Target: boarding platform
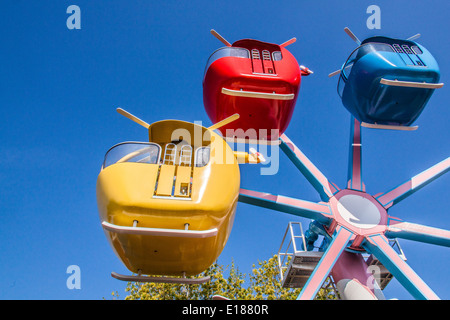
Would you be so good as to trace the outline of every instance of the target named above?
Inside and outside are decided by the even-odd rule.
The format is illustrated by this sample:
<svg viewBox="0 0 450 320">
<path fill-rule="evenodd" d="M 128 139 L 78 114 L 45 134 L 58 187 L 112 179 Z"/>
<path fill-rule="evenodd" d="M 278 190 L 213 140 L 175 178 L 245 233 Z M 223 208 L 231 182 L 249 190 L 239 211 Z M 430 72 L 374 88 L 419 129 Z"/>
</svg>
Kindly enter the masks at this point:
<svg viewBox="0 0 450 320">
<path fill-rule="evenodd" d="M 306 283 L 323 255 L 323 251 L 319 251 L 320 248 L 315 248 L 311 251 L 303 250 L 307 248 L 302 226 L 300 222 L 290 222 L 287 228 L 277 255 L 278 259 L 278 265 L 281 282 L 283 288 L 302 288 Z M 394 277 L 379 260 L 374 255 L 363 255 L 370 271 L 374 273 L 374 277 L 381 289 L 384 289 L 392 279 Z M 406 258 L 396 239 L 389 239 L 390 244 L 396 251 L 402 259 L 406 261 Z M 330 274 L 322 286 L 335 290 L 335 282 Z"/>
</svg>

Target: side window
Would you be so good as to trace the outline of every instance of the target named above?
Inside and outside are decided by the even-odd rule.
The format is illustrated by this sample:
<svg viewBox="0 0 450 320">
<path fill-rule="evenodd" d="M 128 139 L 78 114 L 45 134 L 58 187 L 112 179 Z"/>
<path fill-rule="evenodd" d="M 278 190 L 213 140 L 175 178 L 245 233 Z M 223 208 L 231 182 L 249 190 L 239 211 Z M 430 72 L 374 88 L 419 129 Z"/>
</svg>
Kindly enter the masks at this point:
<svg viewBox="0 0 450 320">
<path fill-rule="evenodd" d="M 210 147 L 201 147 L 197 149 L 195 153 L 195 166 L 198 167 L 202 167 L 208 164 L 208 163 L 210 159 Z"/>
<path fill-rule="evenodd" d="M 278 61 L 282 60 L 282 53 L 279 51 L 275 51 L 272 53 L 272 57 L 273 61 Z"/>
</svg>

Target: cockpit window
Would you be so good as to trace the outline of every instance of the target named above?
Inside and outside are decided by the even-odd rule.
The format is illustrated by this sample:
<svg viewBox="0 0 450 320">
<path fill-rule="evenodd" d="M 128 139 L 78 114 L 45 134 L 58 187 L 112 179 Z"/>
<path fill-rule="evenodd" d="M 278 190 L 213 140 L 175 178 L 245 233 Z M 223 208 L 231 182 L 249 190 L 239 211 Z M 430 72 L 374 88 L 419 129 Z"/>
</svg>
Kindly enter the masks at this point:
<svg viewBox="0 0 450 320">
<path fill-rule="evenodd" d="M 224 48 L 220 48 L 213 53 L 209 58 L 205 69 L 205 73 L 213 62 L 221 58 L 226 57 L 235 57 L 246 58 L 250 58 L 250 54 L 248 50 L 248 49 L 236 47 L 222 47 Z"/>
<path fill-rule="evenodd" d="M 347 80 L 349 74 L 354 63 L 364 56 L 371 53 L 383 51 L 388 52 L 394 52 L 394 51 L 391 45 L 385 43 L 369 42 L 363 44 L 355 49 L 351 54 L 344 65 L 343 65 L 341 74 L 344 78 L 344 80 Z"/>
<path fill-rule="evenodd" d="M 342 99 L 343 90 L 346 82 L 351 72 L 353 65 L 360 59 L 364 56 L 371 53 L 376 52 L 384 51 L 385 52 L 395 52 L 392 46 L 386 43 L 372 42 L 368 42 L 359 46 L 351 53 L 349 57 L 345 63 L 342 67 L 340 77 L 338 83 L 338 94 Z"/>
<path fill-rule="evenodd" d="M 135 142 L 124 142 L 114 146 L 106 153 L 103 165 L 103 168 L 105 168 L 116 163 L 129 162 L 141 163 L 158 164 L 160 156 L 161 148 L 158 144 L 153 143 Z"/>
</svg>

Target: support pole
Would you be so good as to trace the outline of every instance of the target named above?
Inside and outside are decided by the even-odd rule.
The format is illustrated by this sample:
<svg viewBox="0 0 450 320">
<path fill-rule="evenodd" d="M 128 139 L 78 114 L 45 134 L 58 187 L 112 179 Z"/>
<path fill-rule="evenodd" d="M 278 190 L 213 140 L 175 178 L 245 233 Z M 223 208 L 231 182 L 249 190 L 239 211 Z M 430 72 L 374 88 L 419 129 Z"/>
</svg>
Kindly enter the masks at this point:
<svg viewBox="0 0 450 320">
<path fill-rule="evenodd" d="M 384 294 L 375 280 L 373 275 L 361 254 L 343 251 L 332 270 L 332 276 L 336 284 L 336 287 L 342 300 L 385 300 Z"/>
</svg>

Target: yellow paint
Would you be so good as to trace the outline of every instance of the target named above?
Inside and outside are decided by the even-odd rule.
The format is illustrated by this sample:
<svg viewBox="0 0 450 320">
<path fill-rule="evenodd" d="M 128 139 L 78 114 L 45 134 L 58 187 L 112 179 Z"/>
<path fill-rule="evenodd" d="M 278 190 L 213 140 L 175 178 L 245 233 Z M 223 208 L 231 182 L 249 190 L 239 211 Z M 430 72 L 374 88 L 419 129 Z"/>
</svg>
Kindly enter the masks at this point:
<svg viewBox="0 0 450 320">
<path fill-rule="evenodd" d="M 178 166 L 177 168 L 174 195 L 176 196 L 180 196 L 187 197 L 190 195 L 190 191 L 191 169 L 193 169 L 189 166 Z"/>
<path fill-rule="evenodd" d="M 206 166 L 195 166 L 193 159 L 191 166 L 169 165 L 127 162 L 130 158 L 125 161 L 108 166 L 100 172 L 97 182 L 97 201 L 101 220 L 120 226 L 132 226 L 135 220 L 138 227 L 185 230 L 187 224 L 189 230 L 209 230 L 217 227 L 217 235 L 209 238 L 191 238 L 141 235 L 119 234 L 105 230 L 107 238 L 117 255 L 131 272 L 136 273 L 140 270 L 143 274 L 158 275 L 194 275 L 202 272 L 214 262 L 223 250 L 232 228 L 239 193 L 240 177 L 238 162 L 232 150 L 219 135 L 204 127 L 186 122 L 174 120 L 165 120 L 149 125 L 149 141 L 159 144 L 163 153 L 166 144 L 177 141 L 178 145 L 192 145 L 192 160 L 198 148 L 210 147 L 210 159 Z M 187 194 L 181 190 L 187 185 Z M 177 148 L 178 154 L 182 148 Z"/>
<path fill-rule="evenodd" d="M 156 191 L 156 195 L 161 196 L 171 196 L 174 182 L 174 179 L 176 167 L 175 165 L 161 165 L 160 170 L 158 181 L 157 189 Z"/>
</svg>

